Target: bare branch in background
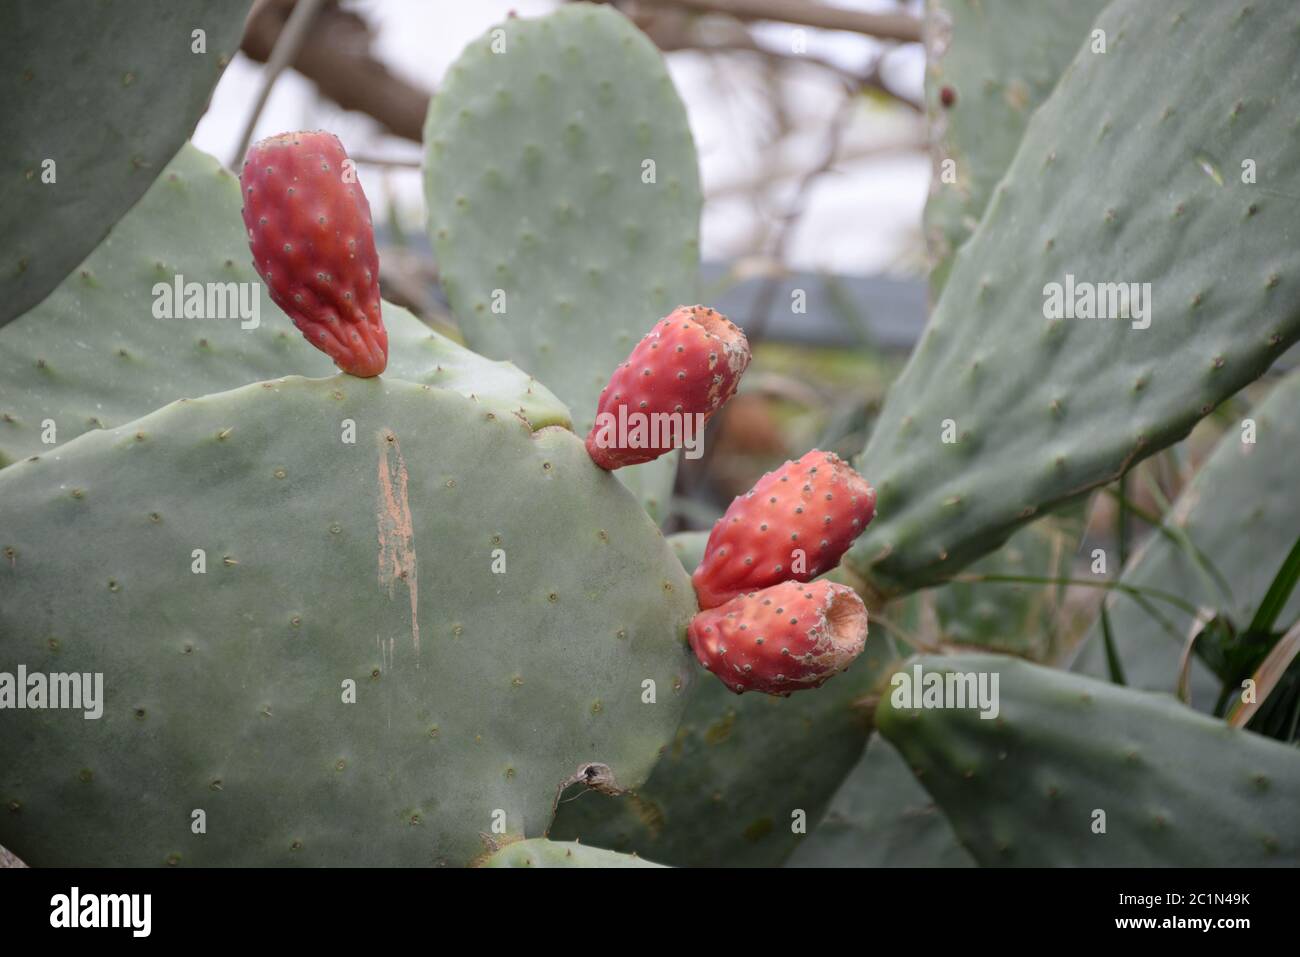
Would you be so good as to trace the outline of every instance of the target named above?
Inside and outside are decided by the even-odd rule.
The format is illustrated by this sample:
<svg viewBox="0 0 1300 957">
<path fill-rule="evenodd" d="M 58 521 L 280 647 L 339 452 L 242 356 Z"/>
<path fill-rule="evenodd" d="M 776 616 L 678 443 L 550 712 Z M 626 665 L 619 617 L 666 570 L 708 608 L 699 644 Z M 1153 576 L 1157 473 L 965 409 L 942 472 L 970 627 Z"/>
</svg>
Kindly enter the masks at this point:
<svg viewBox="0 0 1300 957">
<path fill-rule="evenodd" d="M 820 162 L 806 172 L 797 185 L 791 200 L 780 218 L 770 246 L 769 257 L 777 266 L 769 275 L 757 293 L 751 312 L 751 321 L 744 324 L 747 336 L 754 342 L 760 341 L 765 331 L 775 299 L 780 287 L 790 242 L 796 225 L 806 210 L 812 187 L 820 177 L 831 171 L 840 152 L 844 134 L 851 117 L 856 98 L 852 93 L 848 93 L 841 102 L 833 118 L 827 128 Z"/>
<path fill-rule="evenodd" d="M 830 72 L 854 88 L 874 90 L 919 113 L 924 113 L 924 103 L 895 90 L 884 82 L 880 71 L 883 55 L 875 59 L 871 70 L 864 74 L 859 74 L 813 54 L 786 52 L 765 47 L 756 42 L 749 30 L 740 20 L 724 16 L 712 19 L 706 24 L 700 24 L 701 18 L 673 3 L 655 3 L 648 8 L 643 0 L 627 0 L 618 7 L 642 29 L 659 48 L 666 52 L 689 50 L 705 53 L 748 53 L 763 57 L 770 63 L 782 64 L 805 63 Z"/>
<path fill-rule="evenodd" d="M 924 104 L 888 87 L 881 78 L 878 64 L 865 75 L 856 74 L 829 61 L 807 54 L 784 53 L 765 48 L 750 39 L 715 43 L 704 41 L 677 48 L 697 50 L 703 52 L 736 52 L 756 54 L 770 61 L 785 63 L 805 63 L 831 72 L 852 88 L 874 90 L 918 113 L 924 113 Z"/>
<path fill-rule="evenodd" d="M 806 164 L 796 165 L 790 160 L 773 165 L 759 173 L 719 183 L 710 189 L 706 198 L 710 201 L 733 198 L 753 194 L 774 182 L 778 182 L 798 176 L 806 171 Z M 837 165 L 842 167 L 864 160 L 896 155 L 913 155 L 926 149 L 927 143 L 921 136 L 854 146 L 843 150 L 837 157 Z"/>
<path fill-rule="evenodd" d="M 238 168 L 251 140 L 257 122 L 269 98 L 272 89 L 277 79 L 299 53 L 309 30 L 319 10 L 322 0 L 302 0 L 291 9 L 282 30 L 278 33 L 264 71 L 260 90 L 250 113 L 230 164 L 232 168 Z"/>
<path fill-rule="evenodd" d="M 822 29 L 851 32 L 899 42 L 920 42 L 922 38 L 921 20 L 907 14 L 871 13 L 830 6 L 808 0 L 637 0 L 637 7 L 661 8 L 674 6 L 698 12 L 723 14 L 744 20 L 771 20 Z"/>
<path fill-rule="evenodd" d="M 881 79 L 878 68 L 862 77 L 810 55 L 786 55 L 759 47 L 743 28 L 725 36 L 720 43 L 696 37 L 692 24 L 700 13 L 720 14 L 740 19 L 768 19 L 827 29 L 846 30 L 880 38 L 908 41 L 921 39 L 919 21 L 905 14 L 871 14 L 825 6 L 808 0 L 639 0 L 619 4 L 663 50 L 696 49 L 706 52 L 745 51 L 771 60 L 802 61 L 834 72 L 846 82 L 879 91 L 914 110 L 921 105 L 889 87 Z M 431 93 L 399 77 L 370 53 L 371 31 L 364 19 L 328 0 L 310 21 L 299 48 L 288 64 L 315 84 L 320 94 L 343 108 L 368 114 L 395 135 L 420 143 Z M 295 0 L 256 0 L 247 21 L 240 49 L 254 61 L 267 63 L 296 5 Z"/>
<path fill-rule="evenodd" d="M 321 94 L 343 108 L 367 113 L 394 134 L 417 143 L 422 141 L 422 132 L 431 93 L 397 76 L 370 54 L 371 32 L 361 16 L 341 9 L 331 1 L 313 18 L 301 47 L 290 62 L 297 71 L 314 83 Z M 246 55 L 257 62 L 267 62 L 295 6 L 294 0 L 257 0 L 246 23 L 241 48 Z"/>
</svg>

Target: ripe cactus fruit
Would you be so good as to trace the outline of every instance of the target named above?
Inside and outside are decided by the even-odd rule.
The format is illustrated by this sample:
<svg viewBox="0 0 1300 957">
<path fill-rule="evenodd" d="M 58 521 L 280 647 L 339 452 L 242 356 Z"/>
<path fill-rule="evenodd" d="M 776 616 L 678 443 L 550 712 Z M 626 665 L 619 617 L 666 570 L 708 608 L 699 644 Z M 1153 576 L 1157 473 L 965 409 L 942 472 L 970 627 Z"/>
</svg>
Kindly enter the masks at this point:
<svg viewBox="0 0 1300 957">
<path fill-rule="evenodd" d="M 331 357 L 341 370 L 363 378 L 379 375 L 387 366 L 387 333 L 382 321 L 377 255 L 369 205 L 340 141 L 333 134 L 318 131 L 286 133 L 260 141 L 249 149 L 240 177 L 244 201 L 243 214 L 256 269 L 266 283 L 272 300 L 286 312 L 308 341 Z"/>
<path fill-rule="evenodd" d="M 713 608 L 744 592 L 763 588 L 793 579 L 804 583 L 834 568 L 855 538 L 864 530 L 874 515 L 876 492 L 853 468 L 834 454 L 814 449 L 803 457 L 763 476 L 750 492 L 736 498 L 712 530 L 703 558 L 692 576 L 701 608 Z"/>
<path fill-rule="evenodd" d="M 751 358 L 746 334 L 719 312 L 702 305 L 677 307 L 640 340 L 625 362 L 618 367 L 600 395 L 595 423 L 587 436 L 586 446 L 595 464 L 607 470 L 648 462 L 688 443 L 718 409 L 731 398 Z"/>
<path fill-rule="evenodd" d="M 807 584 L 789 581 L 735 598 L 724 605 L 697 613 L 688 629 L 689 642 L 699 661 L 737 694 L 749 690 L 785 696 L 794 691 L 819 687 L 830 677 L 846 669 L 864 648 L 869 624 L 866 607 L 853 589 L 840 584 L 824 581 Z"/>
</svg>

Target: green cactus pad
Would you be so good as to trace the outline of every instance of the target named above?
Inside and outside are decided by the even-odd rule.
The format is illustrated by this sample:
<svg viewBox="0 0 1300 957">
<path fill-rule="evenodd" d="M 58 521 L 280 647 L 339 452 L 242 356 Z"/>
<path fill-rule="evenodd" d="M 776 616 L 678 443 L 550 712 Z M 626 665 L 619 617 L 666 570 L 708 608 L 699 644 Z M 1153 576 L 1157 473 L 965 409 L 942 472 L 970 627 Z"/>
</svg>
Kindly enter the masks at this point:
<svg viewBox="0 0 1300 957">
<path fill-rule="evenodd" d="M 683 108 L 657 49 L 625 16 L 613 10 L 579 2 L 540 19 L 509 19 L 468 45 L 432 101 L 425 130 L 425 186 L 431 236 L 447 294 L 469 345 L 485 355 L 512 361 L 554 389 L 573 411 L 575 429 L 584 436 L 593 424 L 598 396 L 616 367 L 654 323 L 678 305 L 696 302 L 700 194 L 695 150 Z M 675 472 L 676 455 L 618 473 L 652 511 L 665 511 Z M 655 182 L 643 182 L 652 161 Z"/>
<path fill-rule="evenodd" d="M 1300 786 L 1300 752 L 1192 711 L 1169 696 L 1132 690 L 994 654 L 919 659 L 926 673 L 987 673 L 999 675 L 999 715 L 990 721 L 971 708 L 897 709 L 886 692 L 875 714 L 878 730 L 897 748 L 951 822 L 959 839 L 981 865 L 1052 866 L 1295 866 L 1300 863 L 1300 810 L 1294 798 Z"/>
<path fill-rule="evenodd" d="M 865 702 L 875 681 L 898 658 L 879 628 L 871 633 L 863 658 L 848 671 L 815 692 L 782 699 L 755 694 L 737 695 L 702 672 L 673 745 L 637 794 L 611 798 L 592 793 L 562 804 L 550 833 L 554 837 L 573 838 L 646 855 L 676 866 L 777 866 L 785 860 L 822 815 L 832 797 L 860 755 L 870 727 Z M 667 539 L 688 573 L 699 564 L 709 535 L 706 531 L 676 533 Z M 805 833 L 792 831 L 793 811 L 804 811 Z"/>
<path fill-rule="evenodd" d="M 241 218 L 238 180 L 213 158 L 187 144 L 145 196 L 92 255 L 38 307 L 0 331 L 0 466 L 51 449 L 41 441 L 47 419 L 54 422 L 56 446 L 90 429 L 120 425 L 181 397 L 194 397 L 285 374 L 327 375 L 336 370 L 328 357 L 310 345 L 272 301 L 252 268 Z M 486 407 L 505 412 L 520 410 L 535 427 L 568 423 L 568 411 L 549 391 L 508 363 L 490 361 L 434 332 L 402 308 L 385 303 L 384 316 L 391 344 L 388 375 L 475 395 Z M 155 319 L 154 284 L 171 284 L 179 273 L 186 282 L 255 284 L 261 325 L 243 330 L 239 319 Z"/>
<path fill-rule="evenodd" d="M 702 559 L 709 535 L 709 531 L 690 531 L 677 533 L 667 536 L 667 541 L 688 573 L 692 573 Z"/>
<path fill-rule="evenodd" d="M 486 837 L 541 835 L 565 782 L 633 787 L 644 779 L 679 722 L 694 669 L 683 635 L 695 607 L 690 581 L 649 518 L 615 478 L 593 466 L 580 439 L 559 427 L 536 431 L 453 392 L 387 378 L 340 377 L 289 378 L 177 403 L 116 429 L 99 430 L 0 473 L 0 671 L 104 673 L 105 705 L 98 721 L 73 711 L 6 711 L 0 734 L 0 842 L 34 865 L 290 864 L 466 864 L 484 852 Z M 192 810 L 206 810 L 207 834 L 191 834 Z M 206 549 L 206 574 L 193 574 L 193 549 Z M 345 681 L 355 681 L 356 704 L 344 703 Z M 355 444 L 345 444 L 346 419 L 355 423 Z"/>
<path fill-rule="evenodd" d="M 37 304 L 93 250 L 114 223 L 140 198 L 188 137 L 206 107 L 212 90 L 238 46 L 249 3 L 245 0 L 138 0 L 127 5 L 95 0 L 44 0 L 38 3 L 7 3 L 0 15 L 0 100 L 5 104 L 0 123 L 0 327 Z M 206 52 L 196 52 L 195 30 L 203 30 Z"/>
<path fill-rule="evenodd" d="M 1058 660 L 1070 634 L 1063 613 L 1065 585 L 1030 582 L 992 581 L 955 581 L 905 597 L 885 610 L 888 618 L 913 637 L 916 647 L 996 651 L 1047 663 Z M 972 576 L 1068 579 L 1083 531 L 1081 509 L 1070 508 L 1066 514 L 1047 516 L 1016 532 L 1002 548 L 972 564 L 965 572 Z"/>
<path fill-rule="evenodd" d="M 846 672 L 815 691 L 780 698 L 754 693 L 736 695 L 702 669 L 677 735 L 645 785 L 620 798 L 591 793 L 561 805 L 549 837 L 580 840 L 622 851 L 631 851 L 673 866 L 777 866 L 783 862 L 823 815 L 834 793 L 859 758 L 870 729 L 869 695 L 874 684 L 896 660 L 892 645 L 875 631 L 858 661 Z"/>
<path fill-rule="evenodd" d="M 586 846 L 575 842 L 554 842 L 544 839 L 531 839 L 508 844 L 485 859 L 479 866 L 490 868 L 635 868 L 648 867 L 655 868 L 664 866 L 643 860 L 635 855 L 623 854 Z"/>
<path fill-rule="evenodd" d="M 1084 47 L 1033 119 L 975 234 L 961 249 L 927 330 L 890 396 L 858 464 L 879 490 L 878 516 L 848 557 L 855 570 L 883 595 L 938 582 L 1002 544 L 1015 529 L 1046 509 L 1115 478 L 1135 462 L 1180 439 L 1217 404 L 1259 376 L 1300 334 L 1300 243 L 1294 242 L 1296 196 L 1300 196 L 1300 128 L 1293 119 L 1300 83 L 1295 63 L 1300 7 L 1285 0 L 1233 4 L 1115 0 L 1096 22 L 1109 39 L 1104 55 Z M 1125 319 L 1046 319 L 1046 284 L 1065 283 L 1067 274 L 1091 283 L 1151 283 L 1153 307 L 1149 328 L 1136 329 Z M 1241 182 L 1253 162 L 1258 184 Z"/>
<path fill-rule="evenodd" d="M 1240 422 L 1233 425 L 1177 501 L 1166 521 L 1185 535 L 1225 581 L 1231 592 L 1230 599 L 1203 574 L 1187 551 L 1166 536 L 1154 533 L 1125 569 L 1121 581 L 1135 587 L 1156 589 L 1180 596 L 1194 606 L 1225 614 L 1244 631 L 1300 533 L 1300 507 L 1296 500 L 1297 451 L 1300 447 L 1300 373 L 1293 373 L 1273 387 L 1264 401 L 1246 414 L 1255 424 L 1254 444 L 1244 443 Z M 1164 619 L 1163 624 L 1127 596 L 1114 592 L 1108 601 L 1111 627 L 1128 686 L 1171 693 L 1176 689 L 1183 650 L 1192 622 L 1190 614 L 1161 601 L 1150 602 Z M 1074 664 L 1074 670 L 1104 678 L 1108 673 L 1100 625 L 1093 629 Z M 1201 710 L 1211 710 L 1221 683 L 1200 660 L 1193 657 L 1192 703 Z M 1277 623 L 1284 628 L 1300 617 L 1300 590 L 1293 592 Z"/>
<path fill-rule="evenodd" d="M 1088 29 L 1105 4 L 1102 0 L 929 0 L 926 6 L 928 57 L 926 87 L 926 102 L 935 172 L 923 219 L 931 261 L 930 292 L 936 300 L 946 280 L 954 251 L 974 232 L 992 192 L 1013 158 L 1031 114 L 1048 95 L 1088 34 Z M 944 182 L 944 161 L 952 159 L 955 182 Z M 953 102 L 943 103 L 945 89 Z"/>
<path fill-rule="evenodd" d="M 957 841 L 950 824 L 891 745 L 878 736 L 871 737 L 864 754 L 836 794 L 824 819 L 798 847 L 786 865 L 793 867 L 970 867 L 975 863 Z"/>
</svg>

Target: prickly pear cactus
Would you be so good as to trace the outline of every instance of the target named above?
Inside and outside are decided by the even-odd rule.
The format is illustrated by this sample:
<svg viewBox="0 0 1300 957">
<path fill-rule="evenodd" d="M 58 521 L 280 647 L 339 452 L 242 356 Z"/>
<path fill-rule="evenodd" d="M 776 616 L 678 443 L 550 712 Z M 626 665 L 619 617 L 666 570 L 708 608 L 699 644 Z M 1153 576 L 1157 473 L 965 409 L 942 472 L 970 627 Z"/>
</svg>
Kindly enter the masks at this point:
<svg viewBox="0 0 1300 957">
<path fill-rule="evenodd" d="M 628 855 L 590 847 L 574 842 L 554 842 L 543 839 L 533 839 L 510 843 L 486 858 L 479 866 L 491 868 L 654 868 L 663 866 L 642 859 L 634 855 Z"/>
<path fill-rule="evenodd" d="M 98 244 L 113 224 L 140 198 L 192 132 L 214 87 L 238 45 L 249 2 L 242 0 L 141 0 L 125 5 L 96 0 L 43 0 L 39 3 L 6 3 L 0 15 L 0 99 L 7 105 L 0 115 L 0 177 L 5 201 L 0 204 L 0 327 L 37 304 Z"/>
<path fill-rule="evenodd" d="M 635 852 L 674 866 L 777 866 L 783 862 L 822 816 L 835 791 L 857 761 L 869 732 L 872 687 L 899 657 L 880 628 L 869 633 L 866 650 L 848 671 L 813 692 L 780 699 L 758 694 L 736 695 L 707 674 L 693 692 L 675 739 L 644 786 L 619 798 L 590 793 L 561 805 L 549 836 L 559 839 L 577 839 L 615 849 Z M 687 570 L 695 568 L 703 554 L 707 533 L 682 533 L 668 539 Z"/>
<path fill-rule="evenodd" d="M 905 762 L 888 742 L 873 734 L 862 757 L 837 792 L 823 820 L 796 849 L 786 866 L 796 867 L 971 867 L 975 862 L 959 844 L 947 819 L 913 776 Z"/>
<path fill-rule="evenodd" d="M 121 220 L 101 246 L 40 305 L 0 331 L 0 466 L 59 445 L 92 428 L 116 426 L 180 397 L 195 397 L 287 373 L 327 375 L 335 371 L 328 358 L 310 346 L 270 300 L 250 264 L 246 237 L 240 222 L 238 181 L 213 158 L 186 144 L 142 200 Z M 547 389 L 507 363 L 486 359 L 434 332 L 398 306 L 383 305 L 392 355 L 388 375 L 475 395 L 484 406 L 504 413 L 519 411 L 536 427 L 568 423 L 568 411 Z M 232 291 L 226 318 L 184 318 L 185 294 L 174 296 L 178 276 L 183 285 L 198 283 L 206 316 L 209 288 Z M 241 291 L 257 323 L 238 314 Z"/>
<path fill-rule="evenodd" d="M 1297 450 L 1300 446 L 1300 373 L 1293 372 L 1273 387 L 1266 399 L 1229 430 L 1166 517 L 1166 523 L 1183 532 L 1228 588 L 1216 587 L 1215 576 L 1198 568 L 1195 556 L 1167 537 L 1154 533 L 1125 569 L 1121 579 L 1126 584 L 1178 595 L 1194 606 L 1226 614 L 1240 629 L 1248 625 L 1280 566 L 1300 535 L 1300 515 L 1295 498 Z M 1154 601 L 1160 620 L 1125 595 L 1114 593 L 1108 600 L 1112 631 L 1127 683 L 1134 688 L 1173 692 L 1177 686 L 1183 650 L 1193 616 L 1175 606 Z M 1104 678 L 1109 673 L 1099 625 L 1093 629 L 1073 666 L 1075 671 Z M 1193 657 L 1192 704 L 1205 711 L 1214 705 L 1220 682 L 1198 658 Z M 1300 591 L 1293 593 L 1277 621 L 1284 626 L 1300 617 Z"/>
<path fill-rule="evenodd" d="M 982 866 L 1296 866 L 1300 861 L 1300 812 L 1294 798 L 1300 783 L 1300 756 L 1295 749 L 1194 712 L 1169 696 L 1136 691 L 1001 656 L 967 655 L 919 659 L 926 674 L 984 673 L 999 675 L 998 717 L 985 720 L 977 709 L 896 707 L 886 693 L 875 714 L 879 731 L 898 749 L 951 822 L 959 839 Z"/>
<path fill-rule="evenodd" d="M 1293 68 L 1300 7 L 1280 0 L 1243 5 L 1181 2 L 1162 5 L 1158 16 L 1142 0 L 1115 0 L 1095 23 L 1107 36 L 1105 54 L 1084 46 L 1032 121 L 974 236 L 961 249 L 928 328 L 889 398 L 858 465 L 879 488 L 878 517 L 849 556 L 869 590 L 886 594 L 937 582 L 997 547 L 1017 528 L 1047 508 L 1114 478 L 1138 460 L 1184 437 L 1198 419 L 1263 372 L 1300 334 L 1300 246 L 1288 239 L 1294 227 L 1293 195 L 1300 195 L 1300 135 L 1290 109 L 1300 95 L 1300 73 Z M 1130 318 L 1083 319 L 1048 318 L 1054 282 L 1063 296 L 1070 277 L 1100 285 L 1109 312 Z M 1132 290 L 1127 312 L 1112 302 L 1104 283 L 1150 283 Z"/>
<path fill-rule="evenodd" d="M 1030 116 L 1047 96 L 1088 35 L 1090 25 L 1106 4 L 1103 0 L 929 0 L 926 5 L 926 105 L 934 169 L 923 221 L 931 260 L 930 293 L 936 300 L 943 287 L 956 249 L 974 232 L 994 189 L 1014 155 Z"/>
<path fill-rule="evenodd" d="M 955 581 L 908 596 L 889 606 L 886 613 L 920 648 L 1000 651 L 1044 663 L 1055 662 L 1069 644 L 1071 629 L 1064 613 L 1064 585 L 1029 581 L 972 581 Z M 1068 514 L 1048 516 L 1016 532 L 1002 548 L 972 564 L 966 571 L 970 576 L 1068 580 L 1083 531 L 1083 519 L 1079 509 L 1069 509 Z"/>
<path fill-rule="evenodd" d="M 593 424 L 599 391 L 640 338 L 675 306 L 696 302 L 700 197 L 695 151 L 683 108 L 657 49 L 618 11 L 577 2 L 539 19 L 509 19 L 468 45 L 432 101 L 426 127 L 425 187 L 431 237 L 447 294 L 469 345 L 486 356 L 510 360 L 553 388 L 575 414 L 574 429 L 584 436 Z M 653 514 L 665 512 L 677 456 L 619 471 Z"/>
<path fill-rule="evenodd" d="M 647 515 L 615 479 L 592 464 L 580 439 L 558 427 L 539 430 L 450 391 L 391 379 L 287 378 L 175 404 L 116 429 L 96 431 L 0 472 L 0 671 L 102 673 L 102 717 L 66 710 L 7 711 L 0 751 L 0 841 L 33 865 L 467 864 L 486 850 L 483 837 L 541 835 L 562 787 L 575 782 L 605 789 L 640 785 L 677 727 L 694 670 L 682 637 L 695 607 L 689 579 Z"/>
</svg>

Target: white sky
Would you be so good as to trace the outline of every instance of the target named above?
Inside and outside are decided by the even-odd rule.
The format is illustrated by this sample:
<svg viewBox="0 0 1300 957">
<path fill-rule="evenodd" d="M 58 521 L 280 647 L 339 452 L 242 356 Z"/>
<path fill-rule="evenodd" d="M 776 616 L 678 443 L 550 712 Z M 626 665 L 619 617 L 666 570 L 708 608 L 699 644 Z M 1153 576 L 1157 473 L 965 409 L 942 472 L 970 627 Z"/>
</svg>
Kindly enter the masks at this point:
<svg viewBox="0 0 1300 957">
<path fill-rule="evenodd" d="M 766 140 L 768 88 L 761 85 L 753 56 L 709 56 L 683 51 L 668 55 L 669 68 L 686 105 L 698 149 L 707 204 L 702 228 L 703 258 L 730 260 L 753 252 L 765 222 L 749 200 L 727 187 L 770 179 L 773 166 L 782 172 L 772 188 L 781 209 L 805 169 L 817 165 L 826 143 L 820 131 L 836 108 L 840 89 L 824 70 L 800 66 L 784 86 L 786 114 L 800 132 L 772 144 Z M 898 271 L 914 261 L 920 243 L 919 222 L 931 172 L 923 153 L 901 149 L 854 158 L 865 150 L 922 141 L 925 132 L 918 119 L 902 112 L 863 104 L 848 131 L 840 155 L 849 154 L 811 188 L 804 216 L 791 239 L 787 258 L 792 268 L 863 274 Z M 375 32 L 374 53 L 396 72 L 425 87 L 436 89 L 444 72 L 466 43 L 515 10 L 522 17 L 541 15 L 557 6 L 552 0 L 362 0 L 350 6 L 364 16 Z M 289 70 L 279 80 L 255 130 L 254 139 L 289 129 L 327 128 L 337 133 L 352 154 L 419 159 L 419 146 L 385 134 L 369 117 L 342 111 L 316 94 L 311 83 Z M 229 164 L 260 84 L 262 67 L 239 54 L 226 71 L 195 134 L 195 144 Z M 415 232 L 425 228 L 420 172 L 361 166 L 360 175 L 377 219 L 384 220 L 395 202 L 402 227 Z M 857 71 L 868 61 L 875 41 L 851 34 L 805 30 L 808 53 Z M 925 62 L 919 48 L 897 52 L 888 62 L 891 82 L 919 99 Z M 762 23 L 753 31 L 761 43 L 773 49 L 791 49 L 792 27 Z M 896 10 L 890 2 L 839 0 L 837 5 Z"/>
</svg>

